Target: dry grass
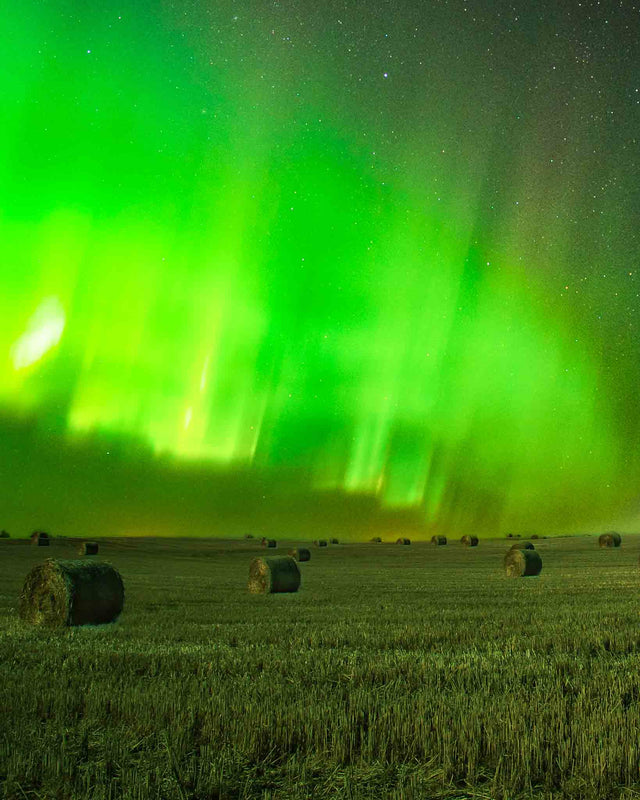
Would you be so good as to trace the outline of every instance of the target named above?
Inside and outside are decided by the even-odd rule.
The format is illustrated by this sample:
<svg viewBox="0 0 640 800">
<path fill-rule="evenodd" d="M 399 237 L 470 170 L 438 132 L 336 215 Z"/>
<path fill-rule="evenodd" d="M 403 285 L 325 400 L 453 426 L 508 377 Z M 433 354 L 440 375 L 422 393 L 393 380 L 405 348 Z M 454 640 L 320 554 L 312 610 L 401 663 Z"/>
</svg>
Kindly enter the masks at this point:
<svg viewBox="0 0 640 800">
<path fill-rule="evenodd" d="M 296 561 L 288 556 L 271 558 L 254 558 L 250 565 L 248 587 L 249 592 L 254 594 L 261 593 L 275 593 L 296 592 L 300 585 L 300 572 Z"/>
<path fill-rule="evenodd" d="M 510 549 L 504 557 L 504 565 L 507 577 L 514 577 L 535 576 L 539 575 L 542 569 L 542 560 L 538 552 L 532 549 Z"/>
<path fill-rule="evenodd" d="M 119 573 L 112 565 L 102 562 L 94 562 L 47 559 L 43 563 L 34 567 L 25 578 L 19 604 L 19 615 L 24 621 L 51 627 L 109 623 L 114 621 L 122 611 L 124 599 L 124 586 Z"/>
</svg>

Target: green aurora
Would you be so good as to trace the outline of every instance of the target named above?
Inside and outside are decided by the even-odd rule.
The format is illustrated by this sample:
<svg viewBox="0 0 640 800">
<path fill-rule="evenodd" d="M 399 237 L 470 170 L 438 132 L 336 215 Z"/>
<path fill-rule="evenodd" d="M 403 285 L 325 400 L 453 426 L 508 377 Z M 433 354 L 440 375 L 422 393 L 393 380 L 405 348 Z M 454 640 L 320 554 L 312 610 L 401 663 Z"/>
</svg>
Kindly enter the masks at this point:
<svg viewBox="0 0 640 800">
<path fill-rule="evenodd" d="M 110 3 L 91 9 L 76 2 L 26 0 L 5 11 L 0 70 L 5 99 L 0 114 L 0 400 L 3 410 L 3 515 L 0 525 L 21 535 L 38 525 L 64 534 L 227 533 L 245 528 L 306 530 L 322 521 L 355 540 L 373 527 L 456 534 L 538 530 L 545 533 L 598 529 L 636 514 L 640 470 L 637 315 L 638 123 L 637 78 L 628 66 L 629 48 L 618 59 L 597 53 L 593 42 L 627 41 L 623 16 L 581 30 L 583 63 L 576 57 L 575 23 L 550 7 L 543 25 L 533 8 L 507 31 L 507 5 L 468 4 L 402 3 L 368 12 L 346 3 Z"/>
</svg>

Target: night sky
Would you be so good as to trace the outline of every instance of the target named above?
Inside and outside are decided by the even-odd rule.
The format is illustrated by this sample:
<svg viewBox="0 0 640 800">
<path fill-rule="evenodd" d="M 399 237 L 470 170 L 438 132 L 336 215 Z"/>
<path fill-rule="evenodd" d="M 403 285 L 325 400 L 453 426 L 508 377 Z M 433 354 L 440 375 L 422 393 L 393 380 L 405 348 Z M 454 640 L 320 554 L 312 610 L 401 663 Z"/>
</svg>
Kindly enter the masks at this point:
<svg viewBox="0 0 640 800">
<path fill-rule="evenodd" d="M 631 2 L 498 1 L 294 2 L 79 2 L 22 0 L 4 9 L 2 19 L 0 134 L 0 481 L 0 526 L 22 536 L 37 526 L 67 535 L 230 534 L 246 529 L 312 538 L 323 524 L 357 540 L 375 527 L 396 534 L 404 526 L 451 535 L 538 531 L 547 534 L 640 525 L 640 260 L 640 10 Z"/>
</svg>

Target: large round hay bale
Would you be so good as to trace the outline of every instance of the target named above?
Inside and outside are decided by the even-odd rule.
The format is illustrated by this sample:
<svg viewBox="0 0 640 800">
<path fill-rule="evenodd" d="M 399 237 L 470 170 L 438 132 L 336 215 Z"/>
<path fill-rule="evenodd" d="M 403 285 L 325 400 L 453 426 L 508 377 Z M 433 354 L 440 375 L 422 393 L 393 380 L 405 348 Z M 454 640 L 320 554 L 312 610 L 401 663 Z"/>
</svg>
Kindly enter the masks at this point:
<svg viewBox="0 0 640 800">
<path fill-rule="evenodd" d="M 369 541 L 377 543 L 381 543 L 382 541 L 381 537 L 377 536 L 379 537 L 374 537 Z"/>
<path fill-rule="evenodd" d="M 288 555 L 294 559 L 299 562 L 305 562 L 310 560 L 311 554 L 309 549 L 300 547 L 288 550 Z"/>
<path fill-rule="evenodd" d="M 327 547 L 327 541 L 325 540 L 315 540 L 314 539 L 313 544 L 318 547 Z"/>
<path fill-rule="evenodd" d="M 83 542 L 79 549 L 79 555 L 94 555 L 98 554 L 99 547 L 97 542 Z"/>
<path fill-rule="evenodd" d="M 396 540 L 396 544 L 406 545 L 410 545 L 411 543 L 410 539 L 403 537 L 401 537 Z"/>
<path fill-rule="evenodd" d="M 541 537 L 537 534 L 535 533 L 530 536 L 531 539 L 536 540 L 540 538 Z"/>
<path fill-rule="evenodd" d="M 0 538 L 5 539 L 6 539 L 10 538 L 10 534 L 5 530 L 1 530 L 3 531 L 0 531 Z"/>
<path fill-rule="evenodd" d="M 276 540 L 270 539 L 269 538 L 263 546 L 267 547 L 268 548 L 274 548 L 278 545 L 277 544 Z"/>
<path fill-rule="evenodd" d="M 432 544 L 438 546 L 443 546 L 447 544 L 447 539 L 445 536 L 437 535 L 433 535 L 431 541 Z"/>
<path fill-rule="evenodd" d="M 462 545 L 468 547 L 474 547 L 478 546 L 479 540 L 477 536 L 469 535 L 463 535 L 460 540 Z"/>
<path fill-rule="evenodd" d="M 613 532 L 608 532 L 600 535 L 599 540 L 599 547 L 620 547 L 621 543 L 621 537 L 619 533 Z"/>
<path fill-rule="evenodd" d="M 511 549 L 507 553 L 504 559 L 504 565 L 507 577 L 537 576 L 541 571 L 542 567 L 542 559 L 537 551 L 529 549 Z"/>
<path fill-rule="evenodd" d="M 296 592 L 300 585 L 301 578 L 299 568 L 293 557 L 284 556 L 282 557 L 265 558 L 259 557 L 253 559 L 250 565 L 248 587 L 249 593 L 273 593 Z"/>
<path fill-rule="evenodd" d="M 330 540 L 330 544 L 338 544 L 339 542 L 337 538 L 331 538 Z"/>
<path fill-rule="evenodd" d="M 68 625 L 100 624 L 113 622 L 122 611 L 124 599 L 124 588 L 120 573 L 111 565 L 104 562 L 73 560 L 57 560 L 49 558 L 31 570 L 24 582 L 19 607 L 19 615 L 24 621 L 53 627 Z"/>
<path fill-rule="evenodd" d="M 40 546 L 50 546 L 50 539 L 49 535 L 45 532 L 41 531 L 35 531 L 31 534 L 30 539 L 31 543 Z"/>
<path fill-rule="evenodd" d="M 519 542 L 511 546 L 510 550 L 522 549 L 531 550 L 535 550 L 535 546 L 530 542 L 526 541 L 527 542 Z"/>
<path fill-rule="evenodd" d="M 252 539 L 254 538 L 252 534 L 248 533 L 243 537 L 246 539 Z"/>
</svg>

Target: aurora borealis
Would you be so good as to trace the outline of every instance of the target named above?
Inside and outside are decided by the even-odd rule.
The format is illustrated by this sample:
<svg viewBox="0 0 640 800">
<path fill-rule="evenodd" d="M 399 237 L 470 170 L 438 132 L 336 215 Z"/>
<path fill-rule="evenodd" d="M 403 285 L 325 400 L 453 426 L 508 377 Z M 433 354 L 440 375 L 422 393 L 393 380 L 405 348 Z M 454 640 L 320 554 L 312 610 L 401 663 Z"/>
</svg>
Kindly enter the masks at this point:
<svg viewBox="0 0 640 800">
<path fill-rule="evenodd" d="M 256 527 L 286 505 L 289 525 L 308 524 L 308 512 L 347 523 L 362 503 L 445 533 L 596 529 L 636 517 L 640 487 L 640 379 L 638 250 L 640 90 L 639 10 L 632 3 L 598 4 L 451 2 L 128 2 L 91 7 L 71 0 L 25 1 L 4 11 L 0 68 L 4 97 L 0 116 L 0 401 L 2 405 L 4 513 L 0 528 L 58 526 L 73 535 L 90 526 L 112 535 L 166 529 L 157 496 L 172 497 L 174 530 L 207 532 L 208 519 L 221 511 Z"/>
</svg>

